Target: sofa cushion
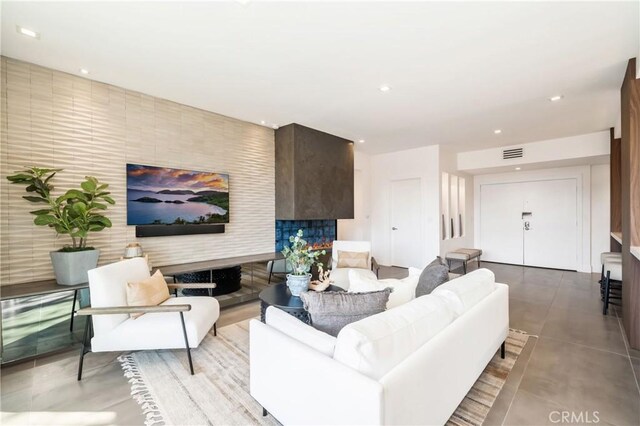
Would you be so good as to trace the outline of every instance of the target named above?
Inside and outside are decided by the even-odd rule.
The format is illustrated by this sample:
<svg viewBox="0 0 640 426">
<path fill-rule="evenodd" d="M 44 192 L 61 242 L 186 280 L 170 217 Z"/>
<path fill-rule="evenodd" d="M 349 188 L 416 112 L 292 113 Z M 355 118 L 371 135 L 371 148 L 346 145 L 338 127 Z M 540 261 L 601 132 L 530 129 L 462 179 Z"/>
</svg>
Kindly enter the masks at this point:
<svg viewBox="0 0 640 426">
<path fill-rule="evenodd" d="M 372 279 L 377 279 L 376 274 L 369 269 L 347 268 L 336 268 L 331 270 L 330 278 L 333 285 L 340 287 L 345 290 L 348 290 L 350 287 L 350 282 L 349 273 L 353 270 L 358 271 L 362 275 L 367 276 Z"/>
<path fill-rule="evenodd" d="M 267 308 L 265 322 L 269 325 L 283 333 L 303 343 L 328 356 L 333 357 L 336 339 L 335 337 L 316 329 L 293 316 L 275 307 L 271 306 Z"/>
<path fill-rule="evenodd" d="M 392 289 L 386 289 L 380 291 L 364 293 L 332 292 L 305 292 L 300 295 L 305 308 L 308 312 L 311 320 L 312 327 L 336 337 L 341 329 L 346 325 L 370 316 L 384 311 Z"/>
<path fill-rule="evenodd" d="M 425 295 L 430 294 L 435 288 L 449 280 L 449 267 L 438 257 L 423 269 L 418 281 L 415 292 L 415 297 L 419 297 Z"/>
<path fill-rule="evenodd" d="M 455 314 L 442 299 L 432 296 L 423 296 L 395 308 L 364 319 L 346 326 L 341 330 L 338 336 L 334 353 L 334 359 L 375 380 L 379 379 L 445 328 L 454 320 Z"/>
<path fill-rule="evenodd" d="M 338 250 L 337 268 L 354 268 L 367 269 L 369 266 L 369 252 L 357 252 Z"/>
<path fill-rule="evenodd" d="M 439 286 L 431 293 L 445 299 L 458 316 L 462 314 L 477 304 L 477 303 L 495 290 L 495 276 L 493 272 L 487 269 L 482 268 L 459 277 Z"/>
<path fill-rule="evenodd" d="M 409 276 L 403 279 L 385 279 L 379 280 L 369 274 L 360 272 L 365 270 L 350 270 L 349 275 L 350 286 L 348 292 L 367 292 L 383 290 L 390 287 L 393 291 L 389 297 L 386 307 L 389 309 L 399 306 L 414 299 L 419 276 L 421 271 L 414 268 L 409 268 Z"/>
<path fill-rule="evenodd" d="M 127 306 L 156 306 L 168 299 L 170 296 L 167 284 L 161 272 L 158 269 L 152 276 L 143 280 L 134 282 L 128 282 L 126 286 Z M 135 319 L 145 314 L 142 313 L 134 313 L 130 314 L 131 318 Z"/>
<path fill-rule="evenodd" d="M 136 319 L 129 318 L 107 333 L 100 335 L 96 334 L 91 341 L 93 352 L 109 351 L 145 350 L 164 349 L 180 349 L 185 348 L 185 344 L 181 320 L 179 312 L 170 312 L 166 313 L 147 313 Z M 170 297 L 160 305 L 178 305 L 187 304 L 191 306 L 191 310 L 183 312 L 189 344 L 191 348 L 196 348 L 213 326 L 219 316 L 219 303 L 215 298 L 198 296 L 188 296 L 184 297 Z"/>
</svg>

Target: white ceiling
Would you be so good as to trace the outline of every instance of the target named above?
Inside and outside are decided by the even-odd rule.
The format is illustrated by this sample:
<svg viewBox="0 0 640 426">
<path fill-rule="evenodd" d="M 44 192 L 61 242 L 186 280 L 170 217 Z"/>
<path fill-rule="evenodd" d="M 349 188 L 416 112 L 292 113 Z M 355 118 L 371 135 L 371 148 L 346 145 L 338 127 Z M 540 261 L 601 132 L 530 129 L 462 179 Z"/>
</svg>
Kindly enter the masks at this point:
<svg viewBox="0 0 640 426">
<path fill-rule="evenodd" d="M 614 126 L 619 112 L 619 90 L 628 58 L 638 55 L 638 2 L 548 3 L 404 3 L 384 2 L 278 3 L 229 1 L 220 3 L 102 2 L 2 2 L 2 54 L 78 75 L 81 67 L 91 70 L 90 78 L 256 123 L 262 120 L 281 125 L 295 122 L 354 140 L 367 139 L 358 149 L 376 153 L 434 144 L 448 144 L 457 151 L 549 139 L 602 130 Z M 16 33 L 16 24 L 41 32 L 39 41 Z M 560 93 L 566 98 L 553 104 L 546 97 Z M 385 94 L 377 89 L 383 83 L 393 88 Z M 493 135 L 496 128 L 503 129 L 502 135 Z"/>
</svg>

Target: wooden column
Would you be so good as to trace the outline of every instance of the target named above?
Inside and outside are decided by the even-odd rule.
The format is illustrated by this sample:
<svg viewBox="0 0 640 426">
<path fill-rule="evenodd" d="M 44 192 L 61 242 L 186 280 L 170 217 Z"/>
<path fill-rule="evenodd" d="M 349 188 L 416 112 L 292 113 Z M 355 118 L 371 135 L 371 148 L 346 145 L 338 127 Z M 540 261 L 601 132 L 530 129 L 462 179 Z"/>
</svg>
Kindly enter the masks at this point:
<svg viewBox="0 0 640 426">
<path fill-rule="evenodd" d="M 614 136 L 614 128 L 610 128 L 610 133 L 610 220 L 610 232 L 622 232 L 622 202 L 621 198 L 622 194 L 621 181 L 621 139 Z M 612 237 L 610 237 L 610 251 L 621 252 L 621 245 Z"/>
<path fill-rule="evenodd" d="M 630 246 L 640 246 L 640 81 L 636 79 L 636 59 L 631 59 L 628 64 L 621 91 L 622 136 L 621 145 L 621 165 L 622 233 L 623 281 L 623 324 L 630 346 L 635 349 L 640 349 L 640 260 L 631 254 Z"/>
</svg>

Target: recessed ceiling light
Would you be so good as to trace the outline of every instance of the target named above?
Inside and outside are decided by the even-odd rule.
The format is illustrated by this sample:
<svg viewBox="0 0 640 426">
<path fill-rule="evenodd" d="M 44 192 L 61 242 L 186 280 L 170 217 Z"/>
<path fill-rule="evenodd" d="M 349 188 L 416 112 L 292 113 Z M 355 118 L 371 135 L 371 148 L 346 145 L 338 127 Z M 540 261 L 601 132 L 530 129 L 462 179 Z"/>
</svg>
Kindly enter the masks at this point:
<svg viewBox="0 0 640 426">
<path fill-rule="evenodd" d="M 563 99 L 563 95 L 556 95 L 549 97 L 549 99 L 551 102 L 555 102 L 559 101 Z"/>
<path fill-rule="evenodd" d="M 387 85 L 381 85 L 379 88 L 380 91 L 383 92 L 387 92 L 391 90 L 391 87 Z"/>
<path fill-rule="evenodd" d="M 515 170 L 519 171 L 520 169 L 521 171 L 521 167 L 515 167 Z"/>
<path fill-rule="evenodd" d="M 357 141 L 362 144 L 363 143 L 365 143 L 365 140 L 364 139 L 361 139 Z"/>
<path fill-rule="evenodd" d="M 495 131 L 494 129 L 494 134 L 501 134 L 502 132 L 502 130 L 500 129 L 496 129 Z"/>
<path fill-rule="evenodd" d="M 20 26 L 16 26 L 18 33 L 19 33 L 26 36 L 34 38 L 39 39 L 40 35 L 36 31 L 26 28 Z"/>
<path fill-rule="evenodd" d="M 275 124 L 273 125 L 272 126 L 273 129 L 278 129 L 279 127 L 279 126 Z"/>
<path fill-rule="evenodd" d="M 266 123 L 266 121 L 265 120 L 261 120 L 260 123 L 260 124 L 265 125 Z"/>
<path fill-rule="evenodd" d="M 78 71 L 81 71 L 79 72 L 85 75 L 89 74 L 89 70 L 85 69 L 86 68 L 82 68 Z"/>
</svg>

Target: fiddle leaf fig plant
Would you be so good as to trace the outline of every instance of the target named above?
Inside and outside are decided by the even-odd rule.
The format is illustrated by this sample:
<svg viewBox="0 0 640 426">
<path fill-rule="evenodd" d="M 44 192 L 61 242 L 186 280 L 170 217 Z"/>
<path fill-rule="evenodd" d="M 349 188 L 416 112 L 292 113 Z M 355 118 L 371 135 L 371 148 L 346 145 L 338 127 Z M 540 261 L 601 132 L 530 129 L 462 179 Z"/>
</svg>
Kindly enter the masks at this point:
<svg viewBox="0 0 640 426">
<path fill-rule="evenodd" d="M 7 177 L 12 184 L 23 184 L 28 195 L 22 196 L 26 200 L 37 205 L 39 209 L 29 212 L 35 216 L 34 224 L 40 226 L 47 226 L 54 229 L 57 234 L 70 235 L 73 245 L 64 247 L 61 251 L 75 251 L 90 250 L 94 249 L 86 246 L 88 237 L 91 232 L 98 232 L 111 227 L 112 223 L 103 213 L 109 205 L 114 205 L 115 201 L 107 190 L 108 185 L 100 182 L 95 177 L 87 176 L 80 185 L 80 189 L 70 189 L 63 194 L 57 197 L 52 194 L 54 187 L 50 182 L 55 175 L 64 169 L 55 169 L 31 167 Z"/>
</svg>

